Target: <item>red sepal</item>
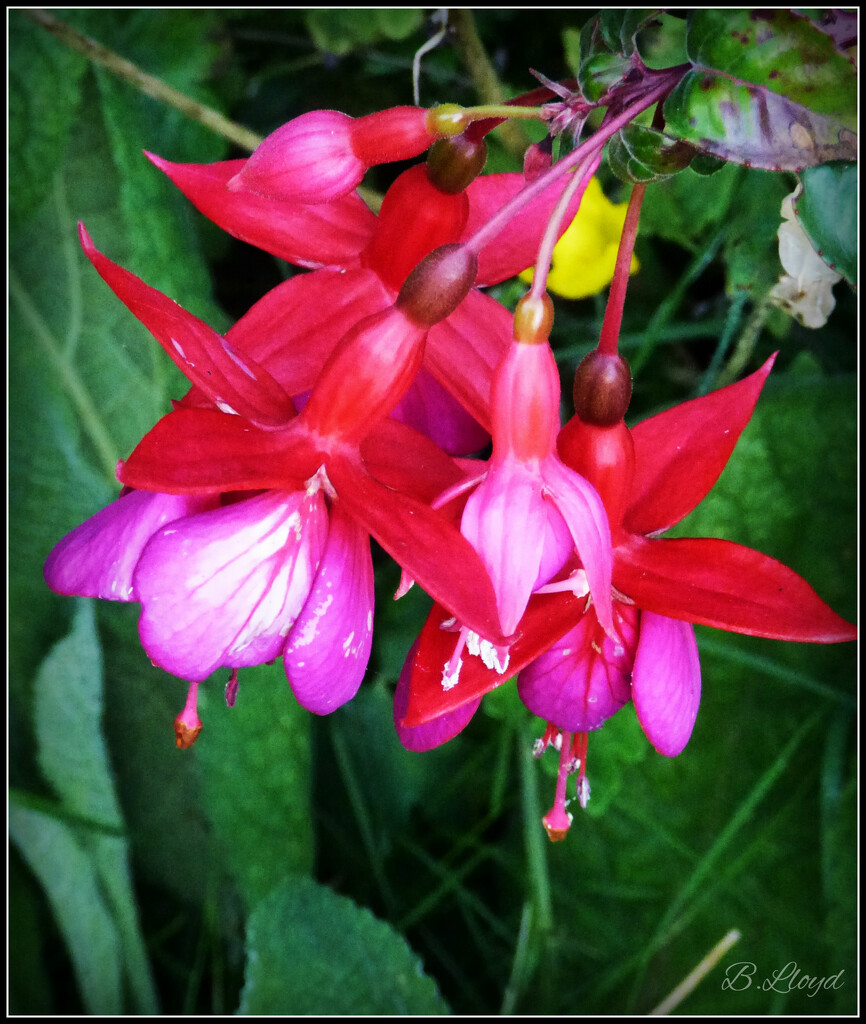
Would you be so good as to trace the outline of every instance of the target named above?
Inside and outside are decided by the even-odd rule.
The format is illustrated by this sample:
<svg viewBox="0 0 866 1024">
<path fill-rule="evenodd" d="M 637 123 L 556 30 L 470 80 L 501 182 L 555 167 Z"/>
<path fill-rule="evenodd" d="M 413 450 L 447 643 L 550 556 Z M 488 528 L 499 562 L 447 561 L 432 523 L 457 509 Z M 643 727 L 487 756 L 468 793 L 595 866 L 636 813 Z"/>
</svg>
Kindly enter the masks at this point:
<svg viewBox="0 0 866 1024">
<path fill-rule="evenodd" d="M 329 478 L 347 509 L 371 534 L 412 579 L 436 600 L 446 602 L 451 613 L 481 636 L 496 644 L 504 643 L 494 590 L 480 557 L 455 526 L 425 504 L 380 484 L 357 463 L 341 455 L 334 455 L 328 461 L 327 470 Z"/>
<path fill-rule="evenodd" d="M 250 357 L 239 353 L 223 338 L 202 321 L 157 290 L 106 257 L 96 249 L 83 224 L 79 224 L 79 233 L 84 252 L 102 278 L 139 321 L 149 330 L 185 376 L 202 390 L 214 404 L 226 411 L 230 411 L 265 429 L 284 427 L 296 414 L 292 400 L 266 370 Z"/>
<path fill-rule="evenodd" d="M 366 467 L 373 477 L 387 487 L 409 495 L 426 504 L 431 504 L 441 493 L 464 480 L 464 474 L 458 464 L 430 439 L 409 426 L 392 419 L 385 419 L 379 423 L 361 443 L 361 454 Z"/>
<path fill-rule="evenodd" d="M 452 615 L 438 604 L 434 606 L 420 635 L 412 667 L 407 710 L 402 725 L 409 727 L 419 726 L 484 695 L 515 675 L 547 649 L 578 621 L 583 613 L 586 599 L 576 599 L 572 593 L 565 592 L 548 595 L 534 595 L 530 600 L 515 638 L 508 651 L 509 661 L 505 672 L 501 674 L 485 666 L 480 657 L 464 654 L 457 684 L 448 690 L 442 688 L 443 671 L 453 654 L 459 633 L 440 626 Z"/>
<path fill-rule="evenodd" d="M 673 618 L 755 636 L 801 642 L 832 643 L 856 639 L 856 628 L 837 615 L 802 577 L 783 564 L 755 550 L 725 540 L 700 538 L 650 539 L 633 536 L 614 550 L 613 586 L 633 600 L 639 608 Z"/>
<path fill-rule="evenodd" d="M 630 533 L 645 535 L 662 532 L 678 522 L 701 502 L 717 481 L 752 414 L 764 384 L 776 358 L 775 353 L 758 371 L 736 383 L 696 399 L 679 404 L 636 425 L 631 431 L 635 449 L 635 469 L 631 492 L 631 502 L 625 515 L 624 526 Z"/>
<path fill-rule="evenodd" d="M 206 409 L 180 408 L 164 416 L 145 436 L 122 466 L 119 473 L 121 482 L 133 488 L 175 494 L 202 494 L 227 491 L 268 489 L 293 490 L 303 489 L 304 482 L 314 474 L 325 458 L 302 432 L 290 429 L 283 431 L 261 431 L 241 418 Z"/>
<path fill-rule="evenodd" d="M 355 192 L 333 201 L 312 205 L 274 200 L 249 192 L 229 192 L 225 186 L 248 162 L 244 159 L 207 164 L 176 164 L 146 152 L 145 156 L 171 180 L 199 211 L 231 235 L 296 265 L 310 267 L 357 265 L 358 254 L 369 244 L 376 226 L 376 217 Z"/>
</svg>

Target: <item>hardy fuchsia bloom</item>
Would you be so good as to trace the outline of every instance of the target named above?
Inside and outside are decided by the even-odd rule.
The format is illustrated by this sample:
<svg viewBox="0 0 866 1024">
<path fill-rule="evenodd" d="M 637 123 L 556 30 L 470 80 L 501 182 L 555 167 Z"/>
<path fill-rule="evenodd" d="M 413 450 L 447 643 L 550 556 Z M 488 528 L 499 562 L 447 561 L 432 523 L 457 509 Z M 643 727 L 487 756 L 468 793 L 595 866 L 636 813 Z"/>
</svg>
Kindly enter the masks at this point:
<svg viewBox="0 0 866 1024">
<path fill-rule="evenodd" d="M 580 767 L 579 797 L 585 802 L 585 736 L 631 698 L 646 735 L 660 753 L 673 757 L 683 749 L 691 734 L 700 698 L 700 668 L 691 622 L 751 635 L 804 642 L 831 643 L 856 639 L 856 628 L 832 611 L 800 576 L 774 559 L 732 542 L 713 539 L 663 539 L 655 536 L 676 524 L 702 500 L 717 480 L 752 413 L 773 359 L 743 381 L 655 416 L 629 430 L 621 419 L 611 425 L 588 422 L 576 417 L 558 434 L 558 455 L 594 485 L 607 508 L 613 547 L 614 640 L 600 627 L 595 608 L 566 579 L 563 593 L 540 593 L 532 596 L 510 649 L 509 677 L 519 672 L 518 689 L 527 706 L 550 724 L 540 749 L 555 737 L 561 753 L 561 774 L 556 803 L 545 823 L 552 838 L 562 838 L 569 821 L 564 802 L 566 774 Z M 403 741 L 413 749 L 427 749 L 450 738 L 466 724 L 482 696 L 508 678 L 473 658 L 466 664 L 457 687 L 443 691 L 440 666 L 449 653 L 448 634 L 440 628 L 446 614 L 434 608 L 401 680 L 395 712 Z"/>
<path fill-rule="evenodd" d="M 343 197 L 355 189 L 370 166 L 407 159 L 423 154 L 437 138 L 462 130 L 454 116 L 459 109 L 451 104 L 427 110 L 417 107 L 395 107 L 355 119 L 336 110 L 316 110 L 296 117 L 276 130 L 263 141 L 228 184 L 229 190 L 252 192 L 273 199 L 305 203 L 324 203 Z"/>
</svg>

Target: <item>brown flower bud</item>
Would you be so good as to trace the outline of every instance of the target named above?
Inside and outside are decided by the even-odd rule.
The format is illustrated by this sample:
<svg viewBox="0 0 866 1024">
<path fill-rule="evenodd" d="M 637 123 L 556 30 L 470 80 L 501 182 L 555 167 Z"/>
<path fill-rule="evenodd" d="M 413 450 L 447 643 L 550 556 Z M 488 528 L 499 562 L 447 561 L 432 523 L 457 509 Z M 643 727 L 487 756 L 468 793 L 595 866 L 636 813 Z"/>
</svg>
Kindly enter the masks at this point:
<svg viewBox="0 0 866 1024">
<path fill-rule="evenodd" d="M 450 243 L 435 249 L 416 266 L 406 279 L 399 293 L 395 305 L 407 318 L 419 326 L 428 328 L 447 318 L 463 300 L 475 284 L 477 272 L 477 256 L 460 243 Z"/>
<path fill-rule="evenodd" d="M 573 393 L 576 413 L 584 423 L 600 426 L 612 426 L 622 420 L 628 407 L 632 391 L 632 379 L 628 364 L 624 358 L 618 355 L 610 355 L 594 350 L 583 359 L 576 370 Z"/>
<path fill-rule="evenodd" d="M 438 139 L 429 150 L 427 158 L 427 171 L 430 182 L 441 191 L 451 195 L 462 192 L 482 172 L 487 156 L 487 147 L 483 139 L 474 141 L 462 134 L 449 138 Z"/>
</svg>

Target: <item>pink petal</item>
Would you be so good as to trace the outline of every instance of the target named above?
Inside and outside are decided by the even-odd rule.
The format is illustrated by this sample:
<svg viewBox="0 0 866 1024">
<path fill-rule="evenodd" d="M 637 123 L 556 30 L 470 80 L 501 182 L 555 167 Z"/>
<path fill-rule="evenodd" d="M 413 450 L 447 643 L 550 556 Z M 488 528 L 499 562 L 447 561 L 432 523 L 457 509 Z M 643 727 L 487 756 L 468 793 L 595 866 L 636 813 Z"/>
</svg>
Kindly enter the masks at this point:
<svg viewBox="0 0 866 1024">
<path fill-rule="evenodd" d="M 230 344 L 207 325 L 170 299 L 106 257 L 95 248 L 84 226 L 79 224 L 81 243 L 87 257 L 112 290 L 153 335 L 185 376 L 200 388 L 217 407 L 228 413 L 234 413 L 262 427 L 269 428 L 283 426 L 296 415 L 290 398 L 266 370 L 249 357 L 236 352 Z"/>
<path fill-rule="evenodd" d="M 807 582 L 787 566 L 755 550 L 728 541 L 702 538 L 650 539 L 632 537 L 615 551 L 614 583 L 619 591 L 633 599 L 638 607 L 675 618 L 750 635 L 776 639 L 823 643 L 832 643 L 857 639 L 857 629 L 825 604 Z"/>
<path fill-rule="evenodd" d="M 184 679 L 201 681 L 220 666 L 243 667 L 270 661 L 282 652 L 288 633 L 306 601 L 324 549 L 327 533 L 327 512 L 320 492 L 268 492 L 222 508 L 187 518 L 158 532 L 145 548 L 134 575 L 134 586 L 144 609 L 138 626 L 142 644 L 155 664 Z"/>
<path fill-rule="evenodd" d="M 631 676 L 637 638 L 637 610 L 618 603 L 615 607 L 615 623 L 622 642 L 617 644 L 603 632 L 591 607 L 575 626 L 523 670 L 518 677 L 518 691 L 522 701 L 532 713 L 566 732 L 584 732 L 597 729 L 631 699 Z"/>
<path fill-rule="evenodd" d="M 425 352 L 424 365 L 433 375 L 484 428 L 489 430 L 491 423 L 490 396 L 493 377 L 511 345 L 512 339 L 512 316 L 506 309 L 494 300 L 474 289 L 446 320 L 433 326 L 429 332 Z"/>
<path fill-rule="evenodd" d="M 400 676 L 395 694 L 393 711 L 395 728 L 401 743 L 406 749 L 415 752 L 423 752 L 439 746 L 453 738 L 468 724 L 481 702 L 481 697 L 465 703 L 457 708 L 421 725 L 413 726 L 406 726 L 402 724 L 408 709 L 410 686 L 413 665 L 418 649 L 417 640 L 409 653 Z"/>
<path fill-rule="evenodd" d="M 374 583 L 369 534 L 344 512 L 338 500 L 331 508 L 327 544 L 310 594 L 288 637 L 283 656 L 286 673 L 295 697 L 304 708 L 317 714 L 330 713 L 352 698 L 360 686 L 367 668 L 372 643 L 374 596 Z"/>
<path fill-rule="evenodd" d="M 356 194 L 352 193 L 332 202 L 312 206 L 271 200 L 252 193 L 227 191 L 227 184 L 242 168 L 247 160 L 241 159 L 206 165 L 172 163 L 149 153 L 144 154 L 167 175 L 199 211 L 231 235 L 296 265 L 310 267 L 357 265 L 358 254 L 369 244 L 376 226 L 376 217 Z"/>
<path fill-rule="evenodd" d="M 700 662 L 693 627 L 688 623 L 642 611 L 632 682 L 632 697 L 638 718 L 645 734 L 658 752 L 669 757 L 677 756 L 688 743 L 697 715 L 701 689 Z"/>
<path fill-rule="evenodd" d="M 680 404 L 637 425 L 631 431 L 635 449 L 635 468 L 631 503 L 625 515 L 625 526 L 630 532 L 644 535 L 661 532 L 678 522 L 698 504 L 716 483 L 753 411 L 763 386 L 775 360 L 775 354 L 756 372 L 739 382 L 702 397 Z"/>
<path fill-rule="evenodd" d="M 166 524 L 213 506 L 217 499 L 136 491 L 132 491 L 120 497 L 72 531 L 55 546 L 45 563 L 44 574 L 49 587 L 57 593 L 124 601 L 138 600 L 133 585 L 133 572 L 143 549 L 154 533 Z"/>
<path fill-rule="evenodd" d="M 604 507 L 595 489 L 583 477 L 564 466 L 556 456 L 551 456 L 542 462 L 542 476 L 551 498 L 564 519 L 571 533 L 586 576 L 590 592 L 600 623 L 607 634 L 615 639 L 611 597 L 612 555 L 609 525 Z"/>
<path fill-rule="evenodd" d="M 494 459 L 490 463 L 488 474 L 467 500 L 461 521 L 461 532 L 479 554 L 490 576 L 496 595 L 503 632 L 508 635 L 514 632 L 524 612 L 539 572 L 547 516 L 540 477 L 515 458 Z"/>
</svg>

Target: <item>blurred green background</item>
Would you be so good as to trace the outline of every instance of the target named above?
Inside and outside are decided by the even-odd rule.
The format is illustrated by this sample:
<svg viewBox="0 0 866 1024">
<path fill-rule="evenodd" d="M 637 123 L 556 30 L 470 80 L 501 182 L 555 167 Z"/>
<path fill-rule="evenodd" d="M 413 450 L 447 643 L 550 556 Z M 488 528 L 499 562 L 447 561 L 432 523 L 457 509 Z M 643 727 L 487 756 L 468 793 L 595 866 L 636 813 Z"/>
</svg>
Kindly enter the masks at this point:
<svg viewBox="0 0 866 1024">
<path fill-rule="evenodd" d="M 140 154 L 144 148 L 174 161 L 207 162 L 244 154 L 223 139 L 73 53 L 19 10 L 10 12 L 10 724 L 9 1009 L 13 1014 L 148 1013 L 626 1014 L 650 1012 L 732 927 L 743 938 L 676 1012 L 699 1014 L 850 1014 L 856 1010 L 856 646 L 788 645 L 699 629 L 704 697 L 692 740 L 680 758 L 665 760 L 650 749 L 629 706 L 590 739 L 591 802 L 563 844 L 549 845 L 539 821 L 554 797 L 555 756 L 532 762 L 531 741 L 543 731 L 507 685 L 488 697 L 465 733 L 436 752 L 410 755 L 397 743 L 389 709 L 397 674 L 429 605 L 423 593 L 392 602 L 399 574 L 378 550 L 376 638 L 370 672 L 356 700 L 325 720 L 297 708 L 278 665 L 244 671 L 236 708 L 224 706 L 224 672 L 202 687 L 203 734 L 192 751 L 175 750 L 171 722 L 184 703 L 185 685 L 152 667 L 136 641 L 137 607 L 55 597 L 44 585 L 41 564 L 57 540 L 117 494 L 113 468 L 186 386 L 154 341 L 105 287 L 78 249 L 75 224 L 81 218 L 102 250 L 221 330 L 293 269 L 224 235 L 202 218 Z M 728 166 L 710 178 L 687 171 L 648 189 L 621 342 L 637 373 L 631 421 L 723 383 L 729 355 L 743 354 L 742 374 L 781 350 L 757 410 L 719 484 L 678 532 L 725 537 L 754 546 L 794 567 L 841 615 L 856 617 L 856 306 L 844 281 L 827 327 L 810 332 L 761 301 L 780 271 L 775 230 L 794 177 Z M 436 30 L 431 10 L 322 10 L 64 10 L 58 16 L 142 69 L 262 135 L 305 110 L 331 107 L 356 115 L 412 100 L 412 55 Z M 476 36 L 508 96 L 534 88 L 530 66 L 557 80 L 570 74 L 566 56 L 588 11 L 484 10 L 475 12 Z M 461 32 L 422 58 L 421 103 L 477 102 L 479 61 Z M 556 302 L 555 346 L 567 397 L 575 365 L 597 340 L 604 298 Z M 519 169 L 517 158 L 493 135 L 489 170 Z M 727 965 L 754 964 L 752 985 L 723 987 Z M 400 168 L 372 172 L 364 183 L 382 192 Z M 602 166 L 606 194 L 621 202 L 628 191 Z M 837 979 L 814 994 L 796 987 L 803 977 Z M 761 984 L 793 963 L 794 984 Z M 525 290 L 511 281 L 495 291 L 510 304 Z"/>
</svg>

